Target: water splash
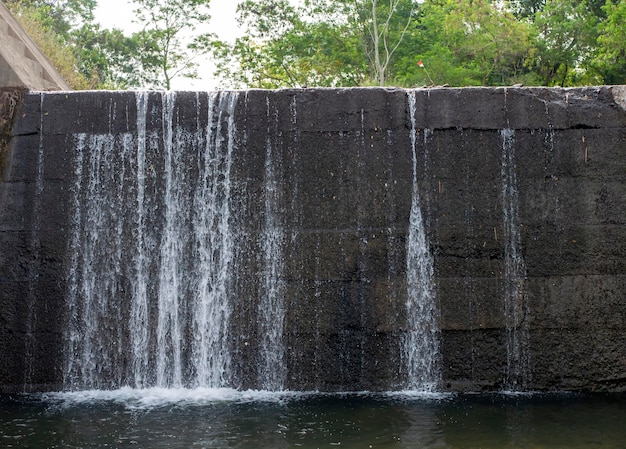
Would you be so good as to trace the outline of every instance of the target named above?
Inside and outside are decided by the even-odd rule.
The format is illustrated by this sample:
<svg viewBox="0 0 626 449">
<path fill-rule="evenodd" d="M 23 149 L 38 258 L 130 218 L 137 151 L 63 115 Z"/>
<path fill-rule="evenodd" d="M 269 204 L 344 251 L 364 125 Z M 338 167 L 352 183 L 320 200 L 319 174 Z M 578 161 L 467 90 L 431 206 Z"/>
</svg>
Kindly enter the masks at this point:
<svg viewBox="0 0 626 449">
<path fill-rule="evenodd" d="M 504 266 L 504 310 L 506 329 L 507 364 L 504 385 L 505 389 L 513 391 L 524 390 L 530 381 L 530 375 L 528 301 L 526 286 L 527 274 L 525 262 L 521 249 L 521 240 L 518 210 L 518 198 L 514 140 L 515 136 L 514 130 L 503 128 L 500 132 L 502 143 L 501 178 L 502 182 L 502 203 L 504 226 L 505 257 Z"/>
<path fill-rule="evenodd" d="M 234 237 L 230 222 L 231 214 L 231 174 L 236 126 L 234 116 L 234 111 L 238 98 L 237 94 L 231 92 L 220 95 L 215 93 L 209 95 L 209 116 L 212 121 L 207 127 L 206 145 L 198 156 L 202 168 L 200 176 L 201 183 L 195 197 L 193 222 L 194 238 L 197 250 L 197 267 L 195 271 L 199 273 L 199 279 L 193 313 L 193 327 L 195 338 L 192 343 L 192 355 L 195 372 L 194 385 L 215 388 L 230 384 L 231 358 L 229 348 L 229 323 L 232 310 L 229 291 L 231 291 Z M 227 126 L 224 131 L 219 125 L 225 121 Z"/>
<path fill-rule="evenodd" d="M 434 280 L 434 266 L 433 259 L 428 246 L 420 204 L 420 198 L 417 177 L 417 134 L 415 114 L 416 108 L 416 98 L 415 91 L 410 91 L 408 95 L 409 109 L 411 124 L 410 134 L 412 155 L 413 176 L 412 185 L 412 197 L 407 244 L 407 260 L 406 264 L 407 280 L 407 332 L 404 349 L 406 360 L 407 377 L 406 390 L 434 391 L 440 382 L 439 353 L 439 312 L 436 302 Z"/>
<path fill-rule="evenodd" d="M 137 134 L 77 135 L 72 206 L 68 292 L 69 320 L 64 381 L 67 389 L 103 388 L 108 389 L 128 385 L 138 388 L 204 386 L 213 388 L 227 386 L 230 381 L 228 333 L 230 309 L 228 296 L 234 239 L 230 227 L 230 177 L 235 130 L 234 111 L 238 96 L 232 92 L 209 94 L 208 124 L 189 132 L 176 125 L 176 93 L 161 93 L 162 130 L 147 130 L 147 120 L 159 119 L 150 115 L 149 100 L 158 100 L 158 94 L 138 93 L 136 97 L 137 113 Z M 185 157 L 199 155 L 199 177 L 192 177 Z"/>
<path fill-rule="evenodd" d="M 263 389 L 278 391 L 283 389 L 286 376 L 284 356 L 285 350 L 283 341 L 284 309 L 284 283 L 282 279 L 284 269 L 283 250 L 283 238 L 284 233 L 280 219 L 280 213 L 281 195 L 278 183 L 278 176 L 276 172 L 275 151 L 271 136 L 277 134 L 272 132 L 272 122 L 276 122 L 278 118 L 271 113 L 269 97 L 266 101 L 268 123 L 264 172 L 264 201 L 265 217 L 260 237 L 263 261 L 263 278 L 258 309 L 259 322 L 258 329 L 260 340 L 260 361 L 258 369 L 259 386 Z"/>
<path fill-rule="evenodd" d="M 43 393 L 32 397 L 41 399 L 57 410 L 67 408 L 78 407 L 82 405 L 98 405 L 115 404 L 131 411 L 149 411 L 165 407 L 174 407 L 178 409 L 186 407 L 210 406 L 227 403 L 238 404 L 258 404 L 269 403 L 283 404 L 289 401 L 299 401 L 320 396 L 318 392 L 300 392 L 286 391 L 276 392 L 261 390 L 246 390 L 242 391 L 229 388 L 213 388 L 201 387 L 181 389 L 173 388 L 161 388 L 155 387 L 143 389 L 136 389 L 128 387 L 123 387 L 115 390 L 89 390 L 66 392 L 53 392 Z M 367 393 L 361 394 L 366 397 Z"/>
<path fill-rule="evenodd" d="M 116 301 L 121 291 L 122 230 L 126 226 L 125 215 L 115 213 L 123 208 L 123 196 L 121 192 L 126 178 L 125 167 L 118 165 L 118 157 L 124 158 L 130 150 L 127 139 L 116 139 L 109 135 L 77 135 L 78 156 L 76 161 L 73 205 L 72 232 L 70 239 L 71 263 L 68 280 L 69 286 L 68 302 L 70 315 L 68 359 L 65 381 L 80 382 L 93 387 L 107 387 L 120 381 L 121 373 L 120 359 L 123 345 L 123 337 L 115 323 L 120 321 L 121 305 Z"/>
<path fill-rule="evenodd" d="M 145 377 L 148 369 L 149 359 L 149 334 L 147 324 L 149 320 L 148 286 L 145 280 L 148 276 L 149 262 L 147 258 L 146 223 L 146 198 L 145 194 L 146 184 L 146 140 L 147 110 L 149 96 L 147 92 L 138 92 L 136 96 L 137 118 L 137 132 L 136 161 L 137 169 L 136 206 L 135 221 L 133 225 L 133 232 L 136 243 L 136 251 L 134 255 L 133 289 L 130 318 L 130 342 L 132 353 L 132 372 L 135 385 L 139 388 L 146 386 L 148 381 Z"/>
</svg>

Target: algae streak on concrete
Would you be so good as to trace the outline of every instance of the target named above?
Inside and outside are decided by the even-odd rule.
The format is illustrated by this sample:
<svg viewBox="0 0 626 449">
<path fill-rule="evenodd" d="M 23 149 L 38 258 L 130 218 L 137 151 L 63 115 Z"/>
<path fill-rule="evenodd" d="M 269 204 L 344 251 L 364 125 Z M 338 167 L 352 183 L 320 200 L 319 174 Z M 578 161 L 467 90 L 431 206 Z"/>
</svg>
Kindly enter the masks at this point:
<svg viewBox="0 0 626 449">
<path fill-rule="evenodd" d="M 433 355 L 435 388 L 443 391 L 524 390 L 625 391 L 626 387 L 626 135 L 625 90 L 623 86 L 571 89 L 517 88 L 418 89 L 314 89 L 240 92 L 234 111 L 235 134 L 229 176 L 230 225 L 237 229 L 232 266 L 236 268 L 229 319 L 229 386 L 248 389 L 271 384 L 262 363 L 267 332 L 260 315 L 269 290 L 281 308 L 279 389 L 328 391 L 401 389 L 411 386 L 404 343 L 413 335 L 407 296 L 421 283 L 407 280 L 409 238 L 415 217 L 419 217 L 431 267 L 421 271 L 430 275 L 436 325 L 428 331 L 437 338 Z M 118 149 L 135 155 L 137 142 L 153 139 L 154 150 L 143 158 L 142 198 L 163 189 L 168 135 L 190 135 L 209 117 L 209 93 L 76 92 L 27 94 L 15 128 L 0 190 L 0 383 L 5 391 L 57 389 L 68 387 L 68 331 L 77 315 L 67 305 L 77 242 L 70 239 L 79 205 L 75 191 L 81 184 L 77 161 L 86 161 L 94 150 L 77 144 L 95 136 L 129 144 Z M 115 387 L 128 381 L 127 330 L 122 330 L 108 349 L 119 359 L 108 385 Z M 134 286 L 127 272 L 113 277 L 120 305 L 110 323 L 130 321 L 130 296 Z M 182 145 L 175 156 L 185 178 L 193 185 L 201 168 L 195 153 Z M 155 199 L 153 223 L 157 231 L 164 226 L 164 210 Z M 137 199 L 137 183 L 125 190 L 117 174 L 114 187 Z M 139 169 L 126 161 L 113 168 L 128 175 Z M 137 256 L 136 252 L 121 246 L 118 260 Z M 181 364 L 185 365 L 190 344 L 181 346 Z M 148 115 L 147 122 L 138 127 L 138 108 Z M 155 321 L 155 304 L 145 311 Z M 134 232 L 121 226 L 119 235 Z"/>
</svg>

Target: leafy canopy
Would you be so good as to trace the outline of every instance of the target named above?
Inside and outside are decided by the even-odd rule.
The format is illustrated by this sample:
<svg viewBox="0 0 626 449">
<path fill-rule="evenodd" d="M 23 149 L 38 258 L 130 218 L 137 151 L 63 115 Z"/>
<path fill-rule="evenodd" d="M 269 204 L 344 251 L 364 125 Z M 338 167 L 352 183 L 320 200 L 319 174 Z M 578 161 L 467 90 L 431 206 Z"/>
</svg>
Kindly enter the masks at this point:
<svg viewBox="0 0 626 449">
<path fill-rule="evenodd" d="M 207 30 L 211 0 L 131 0 L 135 7 L 135 20 L 141 30 L 133 34 L 117 29 L 102 29 L 92 17 L 97 0 L 4 0 L 11 9 L 37 38 L 39 44 L 75 88 L 171 88 L 172 80 L 178 77 L 198 78 L 198 61 L 212 56 L 223 87 L 262 87 L 393 85 L 407 87 L 429 85 L 508 85 L 512 84 L 569 86 L 608 83 L 613 84 L 626 83 L 626 0 L 521 0 L 501 1 L 477 0 L 299 0 L 239 0 L 237 10 L 238 20 L 245 34 L 232 42 L 220 41 Z"/>
</svg>

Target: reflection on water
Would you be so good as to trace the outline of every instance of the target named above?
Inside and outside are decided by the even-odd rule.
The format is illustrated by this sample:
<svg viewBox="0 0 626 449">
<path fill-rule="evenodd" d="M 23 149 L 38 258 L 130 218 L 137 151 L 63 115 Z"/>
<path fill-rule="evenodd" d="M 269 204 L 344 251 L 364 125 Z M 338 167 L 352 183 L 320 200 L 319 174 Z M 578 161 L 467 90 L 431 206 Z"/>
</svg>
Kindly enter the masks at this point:
<svg viewBox="0 0 626 449">
<path fill-rule="evenodd" d="M 426 448 L 494 448 L 626 448 L 626 396 L 534 395 L 505 396 L 501 395 L 427 396 L 350 394 L 334 395 L 291 393 L 236 392 L 231 390 L 127 390 L 113 392 L 98 392 L 4 398 L 0 403 L 0 448 L 243 448 Z"/>
</svg>

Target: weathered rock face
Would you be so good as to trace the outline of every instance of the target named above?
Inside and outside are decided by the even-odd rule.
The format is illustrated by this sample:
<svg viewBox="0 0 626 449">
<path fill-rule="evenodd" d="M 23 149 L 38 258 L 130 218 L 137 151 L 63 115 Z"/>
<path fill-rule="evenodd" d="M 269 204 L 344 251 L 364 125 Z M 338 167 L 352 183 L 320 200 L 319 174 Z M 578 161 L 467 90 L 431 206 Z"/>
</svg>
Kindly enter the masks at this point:
<svg viewBox="0 0 626 449">
<path fill-rule="evenodd" d="M 149 94 L 102 92 L 28 94 L 16 126 L 0 192 L 0 384 L 7 391 L 155 384 L 160 377 L 175 384 L 178 371 L 184 386 L 202 384 L 199 365 L 191 363 L 199 329 L 194 320 L 198 312 L 189 302 L 201 280 L 194 256 L 200 236 L 194 213 L 205 202 L 200 185 L 211 160 L 199 161 L 207 140 L 230 141 L 228 226 L 236 230 L 228 263 L 228 327 L 223 340 L 229 352 L 227 385 L 240 388 L 286 388 L 296 390 L 384 390 L 406 388 L 407 298 L 407 253 L 412 203 L 417 189 L 427 244 L 433 263 L 439 389 L 450 390 L 537 389 L 626 390 L 626 98 L 626 87 L 578 89 L 501 88 L 402 90 L 368 89 L 318 89 L 240 92 L 230 113 L 211 115 L 214 96 L 205 93 Z M 132 322 L 142 312 L 155 329 L 143 349 L 158 353 L 157 333 L 170 336 L 180 331 L 183 345 L 164 349 L 164 355 L 180 353 L 180 371 L 160 367 L 149 357 L 138 384 L 137 357 L 129 355 L 140 338 L 116 323 Z M 179 284 L 180 328 L 158 326 L 160 305 L 154 304 L 168 278 Z M 87 272 L 97 265 L 99 274 L 92 289 L 118 301 L 94 306 L 92 315 L 104 314 L 95 330 L 84 325 Z M 268 322 L 281 320 L 279 359 L 264 357 Z M 95 368 L 75 368 L 70 360 L 87 347 L 82 338 L 90 341 Z M 232 136 L 219 127 L 213 137 L 196 131 L 212 121 L 228 121 L 232 115 Z M 155 278 L 145 289 L 145 312 L 136 304 L 138 278 Z M 179 250 L 181 255 L 172 272 L 164 271 L 163 257 Z M 279 299 L 282 315 L 261 316 L 261 311 L 278 308 L 276 302 L 264 302 L 270 291 Z M 169 220 L 168 194 L 181 206 L 180 218 Z M 98 371 L 98 379 L 75 383 L 86 372 Z M 112 335 L 98 345 L 91 340 L 99 335 Z M 171 191 L 170 177 L 178 179 L 179 190 Z M 86 228 L 97 221 L 97 232 Z M 211 181 L 224 184 L 224 175 Z"/>
</svg>

